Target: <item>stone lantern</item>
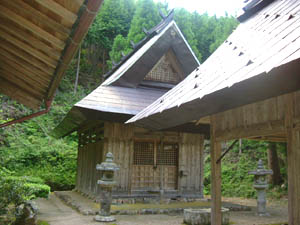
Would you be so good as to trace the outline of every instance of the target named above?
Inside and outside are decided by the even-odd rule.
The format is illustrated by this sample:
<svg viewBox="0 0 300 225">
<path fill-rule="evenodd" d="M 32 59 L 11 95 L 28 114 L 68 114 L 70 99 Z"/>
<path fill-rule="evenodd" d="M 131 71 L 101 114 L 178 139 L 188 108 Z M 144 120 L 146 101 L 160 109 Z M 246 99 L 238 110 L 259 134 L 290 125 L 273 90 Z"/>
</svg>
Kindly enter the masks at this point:
<svg viewBox="0 0 300 225">
<path fill-rule="evenodd" d="M 266 189 L 268 188 L 267 177 L 265 176 L 273 174 L 273 171 L 271 170 L 266 170 L 264 167 L 262 160 L 260 159 L 258 163 L 258 165 L 257 170 L 253 171 L 249 171 L 250 176 L 251 175 L 254 175 L 254 183 L 253 187 L 257 190 L 257 214 L 260 216 L 267 216 L 268 214 L 266 210 Z"/>
<path fill-rule="evenodd" d="M 102 175 L 101 179 L 97 182 L 100 186 L 100 208 L 99 215 L 96 215 L 95 220 L 99 222 L 109 222 L 116 221 L 114 217 L 110 215 L 110 211 L 112 199 L 112 189 L 116 184 L 116 180 L 115 182 L 114 177 L 115 171 L 119 170 L 119 168 L 113 161 L 113 154 L 109 152 L 108 152 L 106 156 L 106 160 L 100 164 L 97 164 L 96 169 L 100 171 Z"/>
</svg>

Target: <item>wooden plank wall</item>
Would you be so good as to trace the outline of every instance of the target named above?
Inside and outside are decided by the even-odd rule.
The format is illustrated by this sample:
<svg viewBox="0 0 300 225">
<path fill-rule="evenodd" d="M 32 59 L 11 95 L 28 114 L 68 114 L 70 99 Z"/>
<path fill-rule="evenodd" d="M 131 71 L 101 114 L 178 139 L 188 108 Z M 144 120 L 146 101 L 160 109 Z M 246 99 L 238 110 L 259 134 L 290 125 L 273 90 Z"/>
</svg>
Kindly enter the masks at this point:
<svg viewBox="0 0 300 225">
<path fill-rule="evenodd" d="M 105 155 L 108 151 L 114 154 L 114 162 L 122 168 L 118 171 L 117 171 L 115 177 L 118 182 L 116 189 L 120 192 L 129 191 L 130 189 L 130 172 L 132 161 L 132 157 L 133 141 L 134 127 L 131 125 L 126 125 L 119 123 L 115 123 L 105 122 L 104 127 L 104 153 Z"/>
<path fill-rule="evenodd" d="M 203 157 L 204 139 L 203 135 L 182 133 L 180 136 L 181 141 L 179 145 L 179 175 L 181 170 L 183 175 L 183 176 L 179 178 L 178 182 L 179 186 L 178 188 L 181 193 L 188 193 L 186 192 L 195 193 L 202 193 L 203 181 L 203 175 L 201 169 L 203 165 L 201 165 L 202 159 Z"/>
<path fill-rule="evenodd" d="M 78 148 L 77 168 L 76 189 L 77 190 L 87 195 L 92 197 L 97 193 L 98 185 L 96 184 L 98 179 L 100 178 L 100 173 L 96 170 L 96 166 L 97 164 L 102 162 L 103 158 L 103 141 L 99 141 L 95 143 L 90 143 Z"/>
<path fill-rule="evenodd" d="M 202 135 L 172 132 L 151 132 L 144 129 L 138 128 L 131 125 L 127 125 L 116 123 L 104 122 L 104 139 L 95 143 L 90 143 L 78 148 L 78 162 L 76 188 L 79 191 L 92 197 L 99 193 L 99 189 L 96 183 L 100 176 L 99 172 L 96 169 L 96 164 L 101 163 L 105 158 L 105 156 L 108 151 L 113 153 L 114 157 L 114 162 L 122 168 L 116 172 L 117 187 L 116 185 L 115 191 L 122 193 L 130 193 L 131 189 L 131 176 L 132 172 L 134 140 L 142 138 L 143 139 L 151 138 L 168 142 L 178 142 L 179 146 L 179 162 L 178 169 L 183 171 L 184 176 L 178 178 L 178 188 L 179 192 L 183 193 L 197 194 L 202 193 L 203 179 L 201 169 L 204 166 L 200 164 L 203 160 L 203 148 L 204 138 Z"/>
<path fill-rule="evenodd" d="M 263 135 L 282 134 L 287 142 L 288 168 L 288 174 L 289 224 L 293 225 L 300 224 L 300 213 L 299 209 L 300 205 L 300 179 L 299 174 L 300 166 L 299 162 L 300 158 L 300 103 L 300 91 L 295 92 L 248 105 L 224 112 L 212 116 L 211 129 L 214 131 L 212 137 L 213 146 L 215 146 L 223 140 L 237 139 L 242 137 L 247 138 L 257 135 Z M 218 196 L 213 199 L 212 221 L 216 224 L 221 224 L 220 220 L 221 216 L 220 210 L 221 194 L 220 186 L 221 180 L 217 178 L 221 176 L 220 165 L 215 165 L 215 163 L 212 168 L 212 174 L 215 178 L 213 183 L 212 196 Z M 211 152 L 212 158 L 216 159 L 215 154 L 220 155 L 220 151 L 213 147 L 213 152 Z"/>
</svg>

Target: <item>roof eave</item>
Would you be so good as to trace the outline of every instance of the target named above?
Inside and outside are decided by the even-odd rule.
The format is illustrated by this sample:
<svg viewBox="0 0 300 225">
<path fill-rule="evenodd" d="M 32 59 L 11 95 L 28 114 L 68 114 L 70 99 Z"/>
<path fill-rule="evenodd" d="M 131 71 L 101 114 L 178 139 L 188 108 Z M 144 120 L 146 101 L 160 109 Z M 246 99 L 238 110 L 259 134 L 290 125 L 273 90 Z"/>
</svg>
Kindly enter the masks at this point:
<svg viewBox="0 0 300 225">
<path fill-rule="evenodd" d="M 79 15 L 76 21 L 73 26 L 72 31 L 69 38 L 68 37 L 68 42 L 65 47 L 62 54 L 48 89 L 45 99 L 46 101 L 53 98 L 62 78 L 70 63 L 77 51 L 81 43 L 88 31 L 89 27 L 92 23 L 95 18 L 100 7 L 103 1 L 104 0 L 86 0 L 79 11 Z"/>
<path fill-rule="evenodd" d="M 260 74 L 235 84 L 231 87 L 225 88 L 205 96 L 202 99 L 198 98 L 183 104 L 179 107 L 175 107 L 167 109 L 162 112 L 153 114 L 135 121 L 135 117 L 129 120 L 137 125 L 153 130 L 160 130 L 178 126 L 200 118 L 229 110 L 238 107 L 257 102 L 299 90 L 300 88 L 300 77 L 298 73 L 300 70 L 300 58 L 289 63 L 273 69 L 268 73 Z"/>
</svg>

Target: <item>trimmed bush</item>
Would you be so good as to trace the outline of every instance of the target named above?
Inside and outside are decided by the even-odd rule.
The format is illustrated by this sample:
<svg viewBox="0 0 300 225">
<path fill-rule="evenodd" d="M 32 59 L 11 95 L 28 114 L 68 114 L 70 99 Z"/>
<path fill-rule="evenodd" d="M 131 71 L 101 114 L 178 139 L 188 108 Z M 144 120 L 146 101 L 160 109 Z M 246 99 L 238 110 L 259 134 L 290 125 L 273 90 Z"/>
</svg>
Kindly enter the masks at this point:
<svg viewBox="0 0 300 225">
<path fill-rule="evenodd" d="M 47 185 L 43 184 L 29 183 L 25 183 L 24 186 L 25 190 L 27 191 L 36 197 L 47 198 L 48 198 L 50 191 L 50 187 Z"/>
<path fill-rule="evenodd" d="M 6 181 L 10 181 L 15 180 L 13 181 L 18 181 L 26 183 L 40 184 L 44 184 L 45 183 L 44 180 L 38 177 L 24 176 L 8 176 L 4 178 Z"/>
</svg>

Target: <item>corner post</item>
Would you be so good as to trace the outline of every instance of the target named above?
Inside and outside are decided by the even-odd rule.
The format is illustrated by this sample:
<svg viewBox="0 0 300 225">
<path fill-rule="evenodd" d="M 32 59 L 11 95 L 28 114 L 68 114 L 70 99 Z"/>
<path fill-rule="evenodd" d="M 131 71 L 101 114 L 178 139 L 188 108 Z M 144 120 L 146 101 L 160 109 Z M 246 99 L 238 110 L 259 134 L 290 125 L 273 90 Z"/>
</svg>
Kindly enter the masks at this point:
<svg viewBox="0 0 300 225">
<path fill-rule="evenodd" d="M 300 224 L 300 173 L 299 175 L 300 167 L 300 131 L 294 128 L 294 101 L 293 94 L 287 94 L 285 100 L 286 103 L 285 122 L 287 137 L 287 145 L 288 167 L 288 225 L 296 225 Z"/>
<path fill-rule="evenodd" d="M 211 196 L 212 200 L 211 211 L 211 224 L 217 225 L 221 225 L 222 220 L 221 207 L 221 162 L 217 163 L 217 159 L 221 156 L 221 142 L 216 140 L 215 131 L 215 126 L 216 122 L 215 120 L 215 116 L 211 116 L 211 129 L 210 133 L 211 137 L 210 149 L 211 161 Z"/>
</svg>

